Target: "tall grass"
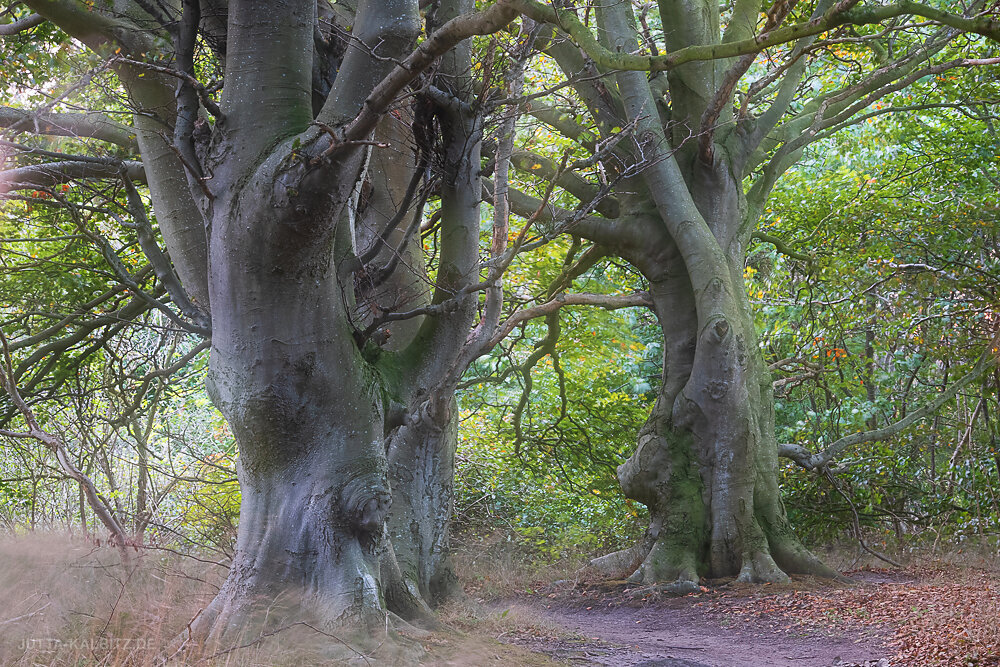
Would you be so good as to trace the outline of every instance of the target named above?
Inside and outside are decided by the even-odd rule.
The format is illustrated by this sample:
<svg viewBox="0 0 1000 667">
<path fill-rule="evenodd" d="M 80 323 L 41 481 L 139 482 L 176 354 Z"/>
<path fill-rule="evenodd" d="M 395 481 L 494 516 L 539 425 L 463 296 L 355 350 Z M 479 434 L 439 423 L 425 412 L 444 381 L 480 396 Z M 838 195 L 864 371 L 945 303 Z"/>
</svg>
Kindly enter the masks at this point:
<svg viewBox="0 0 1000 667">
<path fill-rule="evenodd" d="M 174 639 L 214 595 L 225 574 L 224 567 L 165 551 L 147 550 L 136 552 L 130 563 L 123 564 L 117 550 L 61 533 L 37 533 L 0 539 L 0 586 L 4 602 L 0 610 L 0 665 L 102 665 L 141 666 L 158 664 Z"/>
<path fill-rule="evenodd" d="M 489 664 L 552 665 L 546 657 L 519 647 L 499 644 L 495 637 L 527 623 L 475 605 L 461 605 L 461 611 L 446 611 L 442 619 L 453 629 L 434 632 L 420 630 L 397 619 L 387 627 L 386 641 L 367 656 L 333 635 L 295 622 L 256 637 L 247 637 L 233 646 L 189 647 L 177 653 L 189 624 L 213 598 L 226 575 L 226 565 L 163 549 L 141 549 L 125 564 L 116 549 L 54 531 L 0 537 L 0 664 L 4 667 L 68 666 L 149 667 L 164 665 L 200 665 L 218 667 L 343 664 L 385 667 L 391 665 L 478 665 Z"/>
</svg>

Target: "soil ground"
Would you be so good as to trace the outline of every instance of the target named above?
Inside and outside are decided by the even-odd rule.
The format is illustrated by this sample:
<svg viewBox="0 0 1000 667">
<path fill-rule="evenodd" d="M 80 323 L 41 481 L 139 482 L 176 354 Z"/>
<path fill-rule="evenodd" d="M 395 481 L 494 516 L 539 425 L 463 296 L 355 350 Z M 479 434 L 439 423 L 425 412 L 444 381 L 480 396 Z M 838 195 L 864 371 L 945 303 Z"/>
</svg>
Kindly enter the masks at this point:
<svg viewBox="0 0 1000 667">
<path fill-rule="evenodd" d="M 998 664 L 990 642 L 946 639 L 946 623 L 920 627 L 930 616 L 913 602 L 954 599 L 956 610 L 971 589 L 993 594 L 994 576 L 962 591 L 962 585 L 951 583 L 946 587 L 923 578 L 915 568 L 904 571 L 865 570 L 849 573 L 856 583 L 845 585 L 807 577 L 796 578 L 788 585 L 744 586 L 729 582 L 711 582 L 699 592 L 676 598 L 651 589 L 637 589 L 623 582 L 557 582 L 535 593 L 492 605 L 495 613 L 534 621 L 526 627 L 516 622 L 498 636 L 499 641 L 541 653 L 562 664 L 667 667 L 793 666 L 797 667 Z"/>
<path fill-rule="evenodd" d="M 786 585 L 743 586 L 724 581 L 708 581 L 702 590 L 680 597 L 618 581 L 585 580 L 585 573 L 567 567 L 557 572 L 581 579 L 540 582 L 541 570 L 516 579 L 495 578 L 492 569 L 475 578 L 466 576 L 468 598 L 445 605 L 440 617 L 444 627 L 434 632 L 400 624 L 399 651 L 376 658 L 359 657 L 357 663 L 411 667 L 416 660 L 435 667 L 593 665 L 682 667 L 791 665 L 795 666 L 1000 667 L 1000 569 L 995 560 L 975 564 L 923 560 L 894 571 L 869 569 L 847 573 L 857 582 L 849 585 L 801 577 Z M 149 551 L 136 561 L 134 570 L 120 567 L 116 551 L 53 534 L 0 540 L 0 584 L 6 606 L 0 616 L 0 665 L 103 664 L 142 667 L 155 665 L 168 644 L 213 596 L 225 569 L 202 560 Z M 287 650 L 307 648 L 314 638 L 307 632 L 301 647 L 289 629 L 239 647 L 204 665 L 302 665 Z M 532 591 L 515 597 L 512 591 Z"/>
<path fill-rule="evenodd" d="M 662 667 L 800 666 L 805 667 L 823 667 L 836 664 L 876 664 L 880 658 L 886 658 L 892 653 L 886 648 L 884 634 L 876 628 L 866 634 L 813 631 L 791 631 L 774 625 L 749 627 L 728 623 L 726 617 L 692 605 L 690 600 L 680 599 L 637 606 L 609 606 L 553 605 L 536 611 L 543 618 L 579 635 L 580 639 L 564 639 L 554 644 L 546 638 L 535 639 L 530 636 L 512 637 L 512 641 L 532 649 L 579 664 Z"/>
</svg>

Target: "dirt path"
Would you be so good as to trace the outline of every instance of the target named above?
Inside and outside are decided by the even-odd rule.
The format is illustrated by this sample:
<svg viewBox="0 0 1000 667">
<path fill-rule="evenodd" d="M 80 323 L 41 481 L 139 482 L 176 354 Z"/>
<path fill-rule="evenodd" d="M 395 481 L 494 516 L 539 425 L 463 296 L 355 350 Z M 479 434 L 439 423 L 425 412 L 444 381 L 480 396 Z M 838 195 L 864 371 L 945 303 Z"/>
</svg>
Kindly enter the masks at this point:
<svg viewBox="0 0 1000 667">
<path fill-rule="evenodd" d="M 861 665 L 888 665 L 889 650 L 885 646 L 886 632 L 877 626 L 849 633 L 829 630 L 806 630 L 788 627 L 781 619 L 751 621 L 724 613 L 714 604 L 702 604 L 719 594 L 638 600 L 623 599 L 619 592 L 599 592 L 587 591 L 533 596 L 508 605 L 520 615 L 537 618 L 566 631 L 559 640 L 517 633 L 502 639 L 574 664 L 631 667 L 739 667 L 778 666 L 815 667 Z"/>
</svg>

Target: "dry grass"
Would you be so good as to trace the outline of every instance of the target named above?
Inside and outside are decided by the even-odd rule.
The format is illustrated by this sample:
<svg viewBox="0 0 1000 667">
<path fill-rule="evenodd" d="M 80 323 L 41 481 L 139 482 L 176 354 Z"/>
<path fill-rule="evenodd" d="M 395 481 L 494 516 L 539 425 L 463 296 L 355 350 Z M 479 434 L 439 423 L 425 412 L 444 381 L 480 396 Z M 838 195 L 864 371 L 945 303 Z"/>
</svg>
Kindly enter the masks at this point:
<svg viewBox="0 0 1000 667">
<path fill-rule="evenodd" d="M 525 593 L 531 593 L 549 586 L 551 582 L 563 580 L 573 581 L 579 578 L 592 556 L 582 554 L 576 557 L 545 564 L 531 561 L 519 546 L 504 539 L 499 531 L 493 539 L 459 542 L 452 555 L 455 572 L 467 592 L 479 601 L 486 602 L 509 598 Z"/>
<path fill-rule="evenodd" d="M 580 639 L 575 633 L 570 633 L 563 627 L 541 616 L 539 610 L 518 603 L 484 604 L 470 598 L 449 602 L 438 610 L 440 619 L 449 627 L 462 634 L 454 643 L 456 648 L 462 649 L 462 656 L 456 661 L 445 664 L 466 665 L 495 664 L 537 666 L 563 664 L 555 661 L 543 654 L 531 651 L 530 647 L 542 650 L 562 645 L 568 640 Z M 467 649 L 480 647 L 478 652 L 466 653 Z"/>
<path fill-rule="evenodd" d="M 213 595 L 226 571 L 222 568 L 166 552 L 148 551 L 136 555 L 133 563 L 124 567 L 116 550 L 58 534 L 35 533 L 0 541 L 0 590 L 4 590 L 5 607 L 0 613 L 0 663 L 7 665 L 150 665 Z"/>
<path fill-rule="evenodd" d="M 497 640 L 509 632 L 548 633 L 552 629 L 519 613 L 506 614 L 472 604 L 456 604 L 443 612 L 444 622 L 456 630 L 430 633 L 411 628 L 404 629 L 373 656 L 363 657 L 333 640 L 294 626 L 235 650 L 226 649 L 209 654 L 185 654 L 183 658 L 167 659 L 186 626 L 215 595 L 227 571 L 209 562 L 164 551 L 146 550 L 137 554 L 133 563 L 122 565 L 118 551 L 56 533 L 35 533 L 17 537 L 0 538 L 0 587 L 6 604 L 0 609 L 0 665 L 32 667 L 39 665 L 138 667 L 167 664 L 202 664 L 211 667 L 222 666 L 331 664 L 330 655 L 344 655 L 344 663 L 363 665 L 510 665 L 552 665 L 549 659 L 520 647 L 504 645 Z"/>
<path fill-rule="evenodd" d="M 884 540 L 884 534 L 866 534 L 866 543 L 879 553 L 907 567 L 931 563 L 943 563 L 960 569 L 966 567 L 984 568 L 1000 573 L 1000 549 L 997 538 L 975 536 L 957 544 L 929 533 L 922 535 L 909 535 L 903 544 L 895 540 Z M 877 568 L 890 567 L 890 564 L 861 549 L 855 539 L 845 536 L 841 541 L 812 549 L 822 560 L 835 569 L 846 571 L 864 568 Z"/>
<path fill-rule="evenodd" d="M 16 538 L 0 538 L 0 586 L 5 604 L 0 610 L 0 664 L 17 666 L 52 665 L 99 665 L 138 667 L 161 664 L 172 643 L 214 595 L 226 572 L 223 567 L 164 551 L 144 550 L 131 565 L 122 566 L 117 551 L 59 534 L 37 533 Z M 397 640 L 372 657 L 353 656 L 352 664 L 403 665 L 550 665 L 555 663 L 523 646 L 545 646 L 566 640 L 566 632 L 528 608 L 501 606 L 492 601 L 550 588 L 556 580 L 574 581 L 583 561 L 563 561 L 543 568 L 530 564 L 516 549 L 493 543 L 486 549 L 465 549 L 456 554 L 456 568 L 471 597 L 441 609 L 441 621 L 455 631 L 427 632 L 403 627 Z M 982 550 L 957 549 L 934 561 L 911 555 L 905 573 L 920 581 L 921 590 L 905 593 L 954 603 L 917 613 L 905 624 L 914 631 L 901 640 L 900 652 L 923 647 L 927 637 L 969 647 L 966 657 L 988 658 L 1000 633 L 996 613 L 997 554 Z M 235 651 L 225 651 L 213 656 L 187 654 L 184 663 L 214 666 L 330 664 L 327 658 L 332 641 L 298 628 L 280 632 Z M 900 615 L 899 605 L 872 606 L 870 614 Z M 843 553 L 829 560 L 843 567 L 852 556 Z M 857 608 L 858 600 L 844 598 L 846 607 Z M 753 609 L 750 599 L 740 604 Z"/>
</svg>

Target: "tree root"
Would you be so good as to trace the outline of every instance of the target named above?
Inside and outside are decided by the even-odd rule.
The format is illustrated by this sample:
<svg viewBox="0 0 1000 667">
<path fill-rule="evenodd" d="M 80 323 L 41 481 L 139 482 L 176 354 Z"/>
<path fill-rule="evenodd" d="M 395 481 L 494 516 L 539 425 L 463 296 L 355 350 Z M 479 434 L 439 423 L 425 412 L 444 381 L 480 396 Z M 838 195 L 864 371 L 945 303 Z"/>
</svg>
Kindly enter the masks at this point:
<svg viewBox="0 0 1000 667">
<path fill-rule="evenodd" d="M 790 581 L 789 577 L 775 562 L 769 553 L 757 551 L 745 558 L 739 574 L 736 580 L 742 583 L 786 583 Z"/>
<path fill-rule="evenodd" d="M 589 560 L 589 566 L 595 569 L 601 574 L 609 577 L 624 576 L 627 572 L 634 571 L 640 564 L 649 552 L 652 545 L 648 536 L 638 541 L 630 547 Z"/>
<path fill-rule="evenodd" d="M 673 581 L 679 591 L 684 586 L 682 582 L 688 582 L 697 588 L 700 578 L 698 572 L 699 560 L 695 553 L 689 549 L 659 539 L 653 544 L 645 558 L 629 578 L 629 582 L 652 584 Z"/>
</svg>

